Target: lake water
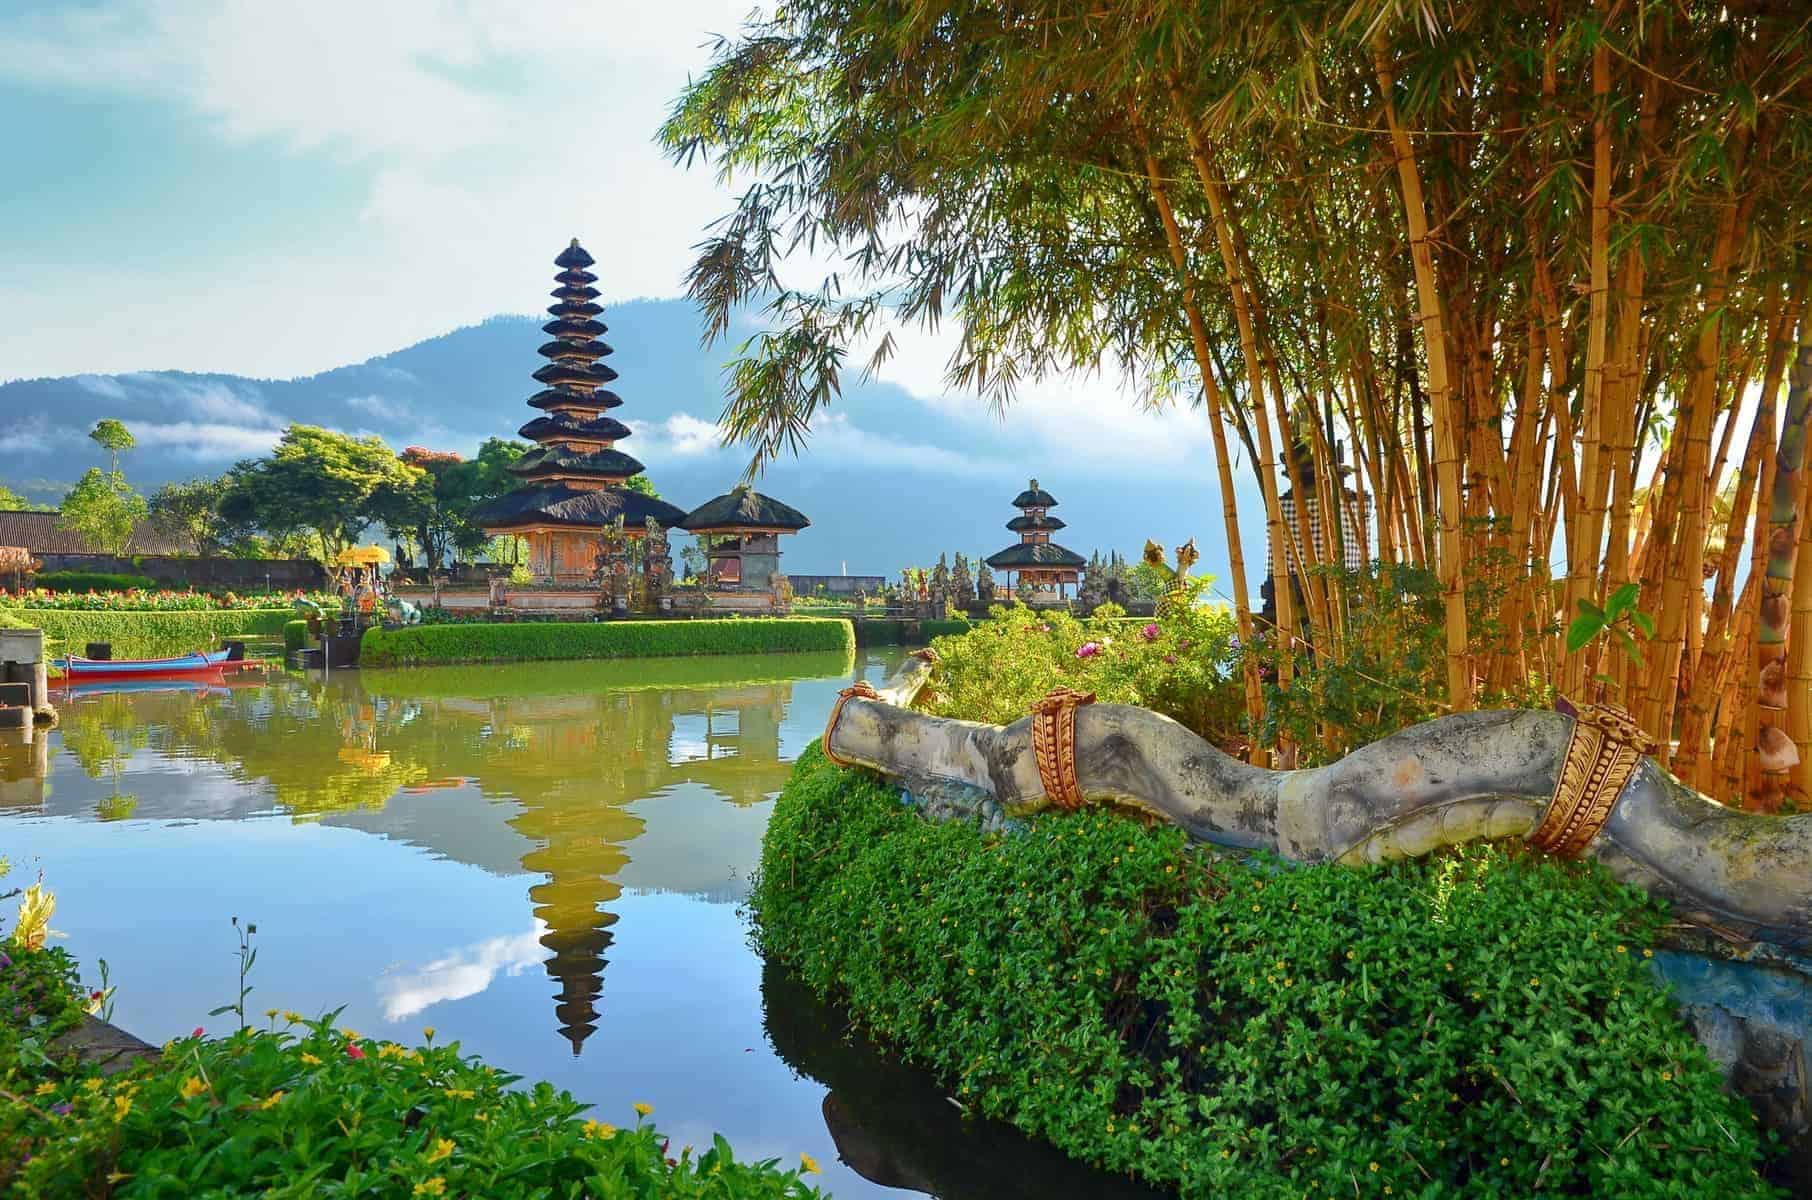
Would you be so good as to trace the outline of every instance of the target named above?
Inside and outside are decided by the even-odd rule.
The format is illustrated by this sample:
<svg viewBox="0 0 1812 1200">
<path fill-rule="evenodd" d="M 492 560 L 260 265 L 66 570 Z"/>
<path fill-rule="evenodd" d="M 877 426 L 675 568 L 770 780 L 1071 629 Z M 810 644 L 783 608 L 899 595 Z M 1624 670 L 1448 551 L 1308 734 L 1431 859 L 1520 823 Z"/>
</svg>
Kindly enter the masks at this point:
<svg viewBox="0 0 1812 1200">
<path fill-rule="evenodd" d="M 18 884 L 40 871 L 60 902 L 54 924 L 90 974 L 104 957 L 119 988 L 114 1020 L 153 1043 L 232 1020 L 202 1015 L 235 995 L 234 916 L 258 924 L 250 1009 L 332 1010 L 361 1034 L 415 1043 L 426 1025 L 502 1069 L 568 1089 L 615 1123 L 632 1122 L 631 1103 L 648 1102 L 675 1145 L 706 1145 L 716 1129 L 746 1158 L 814 1156 L 838 1198 L 926 1193 L 952 1198 L 1146 1195 L 994 1125 L 965 1120 L 933 1082 L 847 1035 L 847 1022 L 753 952 L 741 911 L 767 819 L 793 759 L 820 731 L 837 691 L 855 677 L 880 682 L 899 652 L 751 657 L 274 674 L 221 685 L 130 685 L 58 696 L 62 726 L 33 742 L 0 745 L 0 847 Z"/>
</svg>

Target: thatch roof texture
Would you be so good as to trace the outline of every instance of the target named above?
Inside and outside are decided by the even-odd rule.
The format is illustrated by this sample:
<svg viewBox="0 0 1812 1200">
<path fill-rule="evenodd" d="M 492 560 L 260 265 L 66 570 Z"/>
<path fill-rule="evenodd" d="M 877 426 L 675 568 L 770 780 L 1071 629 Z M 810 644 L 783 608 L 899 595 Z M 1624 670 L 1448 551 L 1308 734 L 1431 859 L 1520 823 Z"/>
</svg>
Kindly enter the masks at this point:
<svg viewBox="0 0 1812 1200">
<path fill-rule="evenodd" d="M 795 532 L 810 525 L 809 518 L 790 506 L 745 487 L 741 487 L 712 499 L 686 515 L 680 527 L 693 532 L 716 530 L 753 529 Z"/>
</svg>

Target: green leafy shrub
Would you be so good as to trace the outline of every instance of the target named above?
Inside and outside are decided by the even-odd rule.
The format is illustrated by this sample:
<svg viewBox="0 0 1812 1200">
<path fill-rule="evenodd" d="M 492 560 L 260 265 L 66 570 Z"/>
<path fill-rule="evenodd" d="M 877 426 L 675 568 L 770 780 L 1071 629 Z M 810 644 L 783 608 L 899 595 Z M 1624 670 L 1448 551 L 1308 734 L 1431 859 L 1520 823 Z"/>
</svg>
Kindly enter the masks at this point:
<svg viewBox="0 0 1812 1200">
<path fill-rule="evenodd" d="M 215 647 L 223 639 L 246 637 L 278 637 L 294 615 L 292 608 L 260 610 L 146 612 L 12 610 L 28 625 L 43 628 L 47 639 L 57 642 L 55 654 L 81 654 L 89 642 L 110 642 L 115 659 L 168 657 Z"/>
<path fill-rule="evenodd" d="M 1596 868 L 1521 857 L 1494 848 L 1364 870 L 1237 862 L 1189 847 L 1179 830 L 1144 826 L 1105 810 L 1038 817 L 1023 834 L 985 835 L 967 824 L 925 822 L 871 775 L 833 768 L 815 747 L 803 755 L 771 818 L 752 904 L 763 950 L 793 967 L 816 993 L 843 1001 L 864 1028 L 938 1074 L 961 1102 L 1111 1171 L 1134 1172 L 1189 1197 L 1418 1196 L 1766 1196 L 1755 1117 L 1721 1080 L 1642 965 L 1663 914 Z"/>
<path fill-rule="evenodd" d="M 921 635 L 928 640 L 941 636 L 953 636 L 965 633 L 973 627 L 972 623 L 965 619 L 955 618 L 953 619 L 929 619 L 919 622 Z"/>
<path fill-rule="evenodd" d="M 306 599 L 337 603 L 337 598 L 325 593 L 259 591 L 243 593 L 231 591 L 212 592 L 191 590 L 53 591 L 38 588 L 11 594 L 0 592 L 0 605 L 17 610 L 62 610 L 144 612 L 255 610 L 281 608 Z"/>
<path fill-rule="evenodd" d="M 1402 563 L 1381 565 L 1353 574 L 1330 567 L 1316 568 L 1315 575 L 1339 577 L 1346 600 L 1343 638 L 1319 659 L 1299 644 L 1292 658 L 1294 676 L 1288 689 L 1277 685 L 1282 656 L 1276 636 L 1263 636 L 1252 646 L 1265 678 L 1265 723 L 1258 736 L 1263 745 L 1275 745 L 1286 736 L 1300 748 L 1297 765 L 1312 766 L 1334 761 L 1356 748 L 1447 712 L 1444 607 L 1437 575 L 1427 568 Z M 1476 556 L 1468 565 L 1466 600 L 1469 644 L 1480 662 L 1500 647 L 1499 605 L 1516 572 L 1499 550 Z M 1482 707 L 1513 706 L 1547 708 L 1552 702 L 1551 688 L 1532 679 L 1509 694 L 1482 694 L 1475 698 Z"/>
<path fill-rule="evenodd" d="M 308 625 L 307 620 L 291 620 L 284 623 L 282 630 L 285 658 L 305 647 L 307 641 Z"/>
<path fill-rule="evenodd" d="M 1212 741 L 1233 737 L 1243 710 L 1233 645 L 1235 627 L 1231 614 L 1217 607 L 1185 604 L 1171 607 L 1161 620 L 1127 619 L 1116 606 L 1106 605 L 1084 621 L 1060 611 L 1034 611 L 1021 605 L 991 608 L 991 619 L 958 636 L 938 638 L 933 644 L 941 659 L 920 705 L 934 714 L 1005 725 L 1022 718 L 1032 703 L 1059 685 L 1092 692 L 1103 702 L 1143 705 L 1172 717 Z"/>
<path fill-rule="evenodd" d="M 34 577 L 36 588 L 49 592 L 124 591 L 134 590 L 155 591 L 159 586 L 156 581 L 148 577 L 129 574 L 70 570 L 45 572 Z"/>
<path fill-rule="evenodd" d="M 518 624 L 455 624 L 367 630 L 361 645 L 361 664 L 375 666 L 408 665 L 455 662 L 639 657 L 803 651 L 853 651 L 854 639 L 850 623 L 840 618 L 727 619 Z"/>
</svg>

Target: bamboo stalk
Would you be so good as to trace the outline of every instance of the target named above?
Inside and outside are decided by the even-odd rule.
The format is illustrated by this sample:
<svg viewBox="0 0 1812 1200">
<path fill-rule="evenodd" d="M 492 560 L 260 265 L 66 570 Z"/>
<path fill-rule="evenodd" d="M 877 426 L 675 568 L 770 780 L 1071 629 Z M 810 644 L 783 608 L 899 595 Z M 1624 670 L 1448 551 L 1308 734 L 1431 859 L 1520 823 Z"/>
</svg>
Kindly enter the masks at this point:
<svg viewBox="0 0 1812 1200">
<path fill-rule="evenodd" d="M 1237 622 L 1242 648 L 1255 645 L 1255 626 L 1250 607 L 1231 462 L 1227 447 L 1221 397 L 1206 336 L 1206 328 L 1196 301 L 1195 284 L 1169 199 L 1155 157 L 1147 150 L 1145 157 L 1150 190 L 1164 227 L 1171 257 L 1182 284 L 1185 310 L 1202 385 L 1215 455 Z M 1246 713 L 1253 733 L 1249 746 L 1249 759 L 1255 766 L 1267 765 L 1268 756 L 1256 737 L 1264 716 L 1263 694 L 1256 657 L 1249 653 L 1242 654 Z M 1294 616 L 1284 587 L 1278 594 L 1278 612 L 1287 629 L 1291 627 L 1286 615 Z M 1275 508 L 1275 488 L 1266 498 L 1268 524 L 1282 525 Z M 1288 683 L 1287 672 L 1279 682 Z"/>
<path fill-rule="evenodd" d="M 1420 177 L 1410 140 L 1397 117 L 1393 96 L 1394 81 L 1381 44 L 1374 44 L 1374 67 L 1400 182 L 1420 310 L 1430 399 L 1435 429 L 1434 467 L 1439 497 L 1440 550 L 1437 565 L 1445 609 L 1446 679 L 1449 703 L 1456 712 L 1472 708 L 1472 698 L 1459 519 L 1462 510 L 1459 452 L 1449 379 L 1442 308 L 1437 288 Z"/>
</svg>

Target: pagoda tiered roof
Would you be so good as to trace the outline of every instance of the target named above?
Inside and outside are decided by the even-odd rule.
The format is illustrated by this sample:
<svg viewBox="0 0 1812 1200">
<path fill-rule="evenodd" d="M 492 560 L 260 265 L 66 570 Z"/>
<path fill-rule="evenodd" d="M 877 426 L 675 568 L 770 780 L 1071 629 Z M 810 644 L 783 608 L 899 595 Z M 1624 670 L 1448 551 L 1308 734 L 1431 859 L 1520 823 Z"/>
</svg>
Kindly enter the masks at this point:
<svg viewBox="0 0 1812 1200">
<path fill-rule="evenodd" d="M 671 529 L 687 515 L 679 507 L 620 486 L 643 470 L 644 465 L 612 444 L 631 435 L 630 427 L 601 413 L 622 404 L 620 397 L 602 387 L 618 378 L 617 372 L 602 361 L 614 351 L 597 337 L 607 330 L 598 317 L 596 276 L 586 269 L 596 260 L 575 240 L 554 259 L 559 271 L 544 331 L 553 338 L 537 349 L 548 362 L 531 375 L 547 387 L 527 399 L 529 406 L 548 414 L 532 418 L 518 432 L 538 444 L 509 469 L 523 481 L 520 487 L 482 507 L 476 517 L 484 528 L 501 532 L 540 525 L 598 527 L 622 518 L 628 527 L 641 527 L 650 518 Z"/>
<path fill-rule="evenodd" d="M 795 532 L 810 525 L 810 520 L 798 510 L 770 497 L 753 491 L 744 486 L 712 499 L 686 515 L 680 527 L 690 532 L 772 531 L 779 532 Z"/>
<path fill-rule="evenodd" d="M 1002 550 L 984 560 L 989 567 L 1012 571 L 1071 571 L 1087 565 L 1084 557 L 1069 549 L 1048 541 L 1050 531 L 1066 527 L 1062 520 L 1046 515 L 1045 511 L 1057 505 L 1057 499 L 1039 486 L 1037 479 L 1031 479 L 1027 488 L 1014 498 L 1011 505 L 1022 510 L 1020 515 L 1007 522 L 1007 529 L 1020 534 L 1020 542 Z"/>
</svg>

